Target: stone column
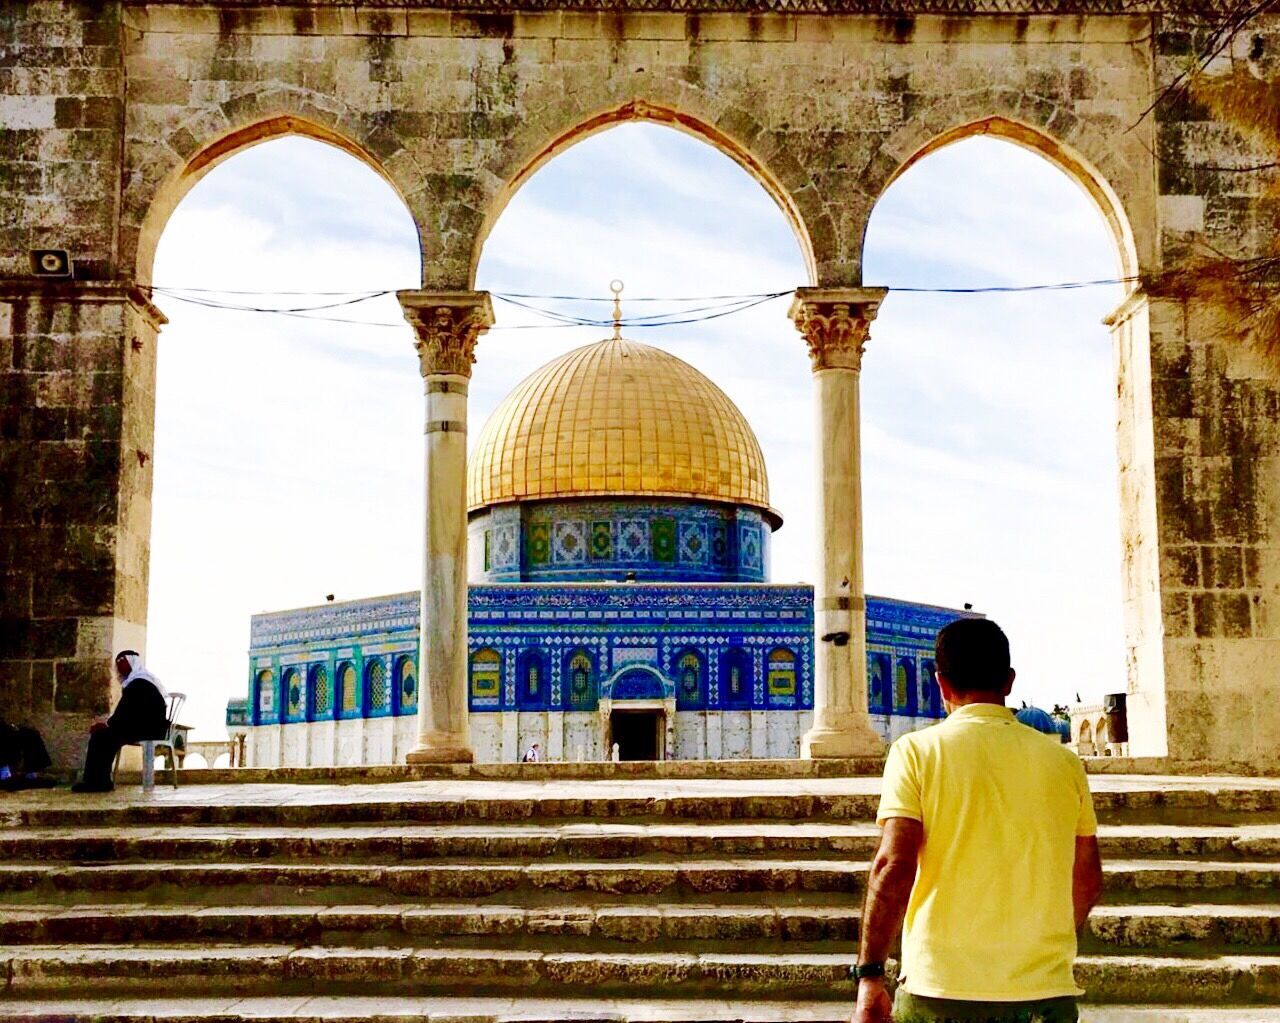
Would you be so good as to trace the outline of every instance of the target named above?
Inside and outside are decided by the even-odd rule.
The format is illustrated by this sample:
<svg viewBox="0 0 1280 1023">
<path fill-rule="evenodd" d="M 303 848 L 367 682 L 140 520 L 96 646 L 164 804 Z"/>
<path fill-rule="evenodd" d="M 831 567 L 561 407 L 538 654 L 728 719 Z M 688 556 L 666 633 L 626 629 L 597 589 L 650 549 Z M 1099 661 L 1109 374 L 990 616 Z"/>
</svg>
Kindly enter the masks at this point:
<svg viewBox="0 0 1280 1023">
<path fill-rule="evenodd" d="M 467 524 L 465 503 L 467 394 L 476 341 L 493 322 L 492 304 L 486 291 L 401 291 L 398 295 L 406 317 L 414 329 L 426 399 L 425 446 L 425 522 L 423 583 L 421 609 L 418 723 L 419 735 L 416 747 L 407 754 L 407 763 L 468 762 L 474 760 L 468 725 L 467 674 Z"/>
<path fill-rule="evenodd" d="M 807 344 L 814 374 L 817 439 L 816 451 L 818 556 L 815 586 L 815 670 L 813 727 L 801 739 L 801 756 L 808 759 L 879 756 L 885 747 L 869 720 L 861 503 L 859 382 L 861 358 L 870 323 L 887 291 L 877 288 L 799 288 L 789 314 Z"/>
</svg>

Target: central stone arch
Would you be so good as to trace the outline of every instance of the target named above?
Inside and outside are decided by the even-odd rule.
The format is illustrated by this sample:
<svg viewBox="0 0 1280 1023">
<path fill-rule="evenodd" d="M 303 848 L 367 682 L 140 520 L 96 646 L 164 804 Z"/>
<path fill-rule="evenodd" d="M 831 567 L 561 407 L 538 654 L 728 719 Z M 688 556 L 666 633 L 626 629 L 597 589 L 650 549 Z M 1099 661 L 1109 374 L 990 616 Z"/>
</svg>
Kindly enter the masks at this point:
<svg viewBox="0 0 1280 1023">
<path fill-rule="evenodd" d="M 489 164 L 488 196 L 469 255 L 470 271 L 469 285 L 473 288 L 485 241 L 512 197 L 539 169 L 578 142 L 624 123 L 641 122 L 666 125 L 707 143 L 732 159 L 766 190 L 786 218 L 793 231 L 804 260 L 811 283 L 817 279 L 815 241 L 835 234 L 829 213 L 816 198 L 818 193 L 808 172 L 783 149 L 770 142 L 768 159 L 756 154 L 753 143 L 764 140 L 765 134 L 749 113 L 736 107 L 707 110 L 705 98 L 691 89 L 676 102 L 667 103 L 635 98 L 600 109 L 570 107 L 551 131 L 536 123 L 523 125 L 505 141 L 500 157 Z"/>
</svg>

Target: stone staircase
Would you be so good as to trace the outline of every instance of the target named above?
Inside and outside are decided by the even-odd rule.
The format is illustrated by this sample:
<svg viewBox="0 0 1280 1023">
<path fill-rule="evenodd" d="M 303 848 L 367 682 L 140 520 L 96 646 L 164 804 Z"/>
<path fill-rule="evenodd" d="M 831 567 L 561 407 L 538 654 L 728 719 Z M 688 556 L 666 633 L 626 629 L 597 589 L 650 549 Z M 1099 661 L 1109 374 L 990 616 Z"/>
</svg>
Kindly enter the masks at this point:
<svg viewBox="0 0 1280 1023">
<path fill-rule="evenodd" d="M 785 780 L 456 782 L 334 786 L 276 785 L 198 786 L 90 800 L 59 792 L 9 797 L 0 812 L 0 1021 L 171 1020 L 228 1023 L 243 1020 L 654 1020 L 840 1021 L 849 1018 L 861 892 L 875 843 L 875 778 Z M 1077 975 L 1090 994 L 1086 1019 L 1100 1023 L 1280 1021 L 1280 785 L 1267 781 L 1095 777 L 1107 878 L 1107 893 L 1083 940 Z"/>
</svg>

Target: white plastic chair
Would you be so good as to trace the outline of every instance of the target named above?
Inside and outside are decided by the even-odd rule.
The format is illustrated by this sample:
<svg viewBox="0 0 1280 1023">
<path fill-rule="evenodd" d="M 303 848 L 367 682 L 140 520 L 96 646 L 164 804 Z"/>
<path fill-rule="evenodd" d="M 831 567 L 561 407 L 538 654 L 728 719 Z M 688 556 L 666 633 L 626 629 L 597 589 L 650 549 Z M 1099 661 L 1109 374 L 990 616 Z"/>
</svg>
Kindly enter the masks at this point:
<svg viewBox="0 0 1280 1023">
<path fill-rule="evenodd" d="M 154 762 L 157 752 L 163 749 L 167 749 L 173 787 L 177 789 L 177 756 L 175 744 L 178 716 L 187 696 L 183 693 L 170 691 L 168 695 L 167 725 L 165 739 L 145 740 L 140 743 L 142 759 L 142 787 L 145 792 L 154 789 Z"/>
</svg>

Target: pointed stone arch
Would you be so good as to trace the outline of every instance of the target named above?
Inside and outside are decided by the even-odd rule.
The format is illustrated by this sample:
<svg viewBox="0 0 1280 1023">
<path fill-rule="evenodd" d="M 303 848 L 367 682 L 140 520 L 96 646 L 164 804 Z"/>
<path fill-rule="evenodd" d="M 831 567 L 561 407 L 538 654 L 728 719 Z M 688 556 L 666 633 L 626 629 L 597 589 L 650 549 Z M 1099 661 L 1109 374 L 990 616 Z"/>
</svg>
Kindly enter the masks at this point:
<svg viewBox="0 0 1280 1023">
<path fill-rule="evenodd" d="M 150 285 L 156 248 L 170 217 L 190 190 L 216 166 L 253 146 L 284 137 L 303 137 L 330 145 L 350 155 L 377 174 L 394 191 L 414 223 L 419 242 L 420 258 L 425 258 L 424 224 L 429 223 L 421 206 L 425 201 L 421 171 L 394 136 L 374 125 L 360 124 L 342 111 L 299 102 L 287 90 L 252 98 L 254 102 L 237 108 L 240 118 L 224 116 L 215 120 L 208 116 L 169 135 L 162 144 L 153 143 L 147 152 L 130 154 L 135 169 L 126 188 L 121 223 L 124 264 L 133 264 L 135 281 Z M 283 106 L 284 112 L 267 112 Z"/>
<path fill-rule="evenodd" d="M 1124 279 L 1126 297 L 1107 319 L 1116 349 L 1117 437 L 1127 684 L 1135 750 L 1148 757 L 1169 754 L 1165 706 L 1160 532 L 1157 515 L 1157 451 L 1152 374 L 1152 296 L 1143 289 L 1143 277 L 1160 266 L 1156 186 L 1149 162 L 1151 125 L 1140 121 L 1131 131 L 1108 134 L 1060 106 L 1031 104 L 1004 93 L 984 93 L 962 102 L 965 107 L 981 104 L 984 113 L 970 117 L 960 102 L 926 109 L 884 137 L 862 176 L 863 195 L 871 197 L 863 222 L 856 264 L 860 269 L 871 213 L 889 187 L 912 166 L 947 145 L 976 137 L 993 137 L 1027 148 L 1049 161 L 1090 197 L 1109 229 L 1116 249 L 1118 276 Z"/>
<path fill-rule="evenodd" d="M 1117 249 L 1120 275 L 1133 280 L 1153 262 L 1154 236 L 1136 236 L 1128 205 L 1142 202 L 1141 189 L 1124 188 L 1127 198 L 1123 198 L 1111 178 L 1124 179 L 1128 176 L 1120 156 L 1104 151 L 1091 160 L 1082 144 L 1091 141 L 1079 131 L 1059 135 L 1021 119 L 1005 115 L 990 115 L 945 127 L 936 123 L 936 115 L 928 115 L 907 124 L 886 139 L 869 164 L 864 183 L 873 200 L 861 229 L 863 248 L 871 211 L 891 185 L 913 165 L 945 146 L 974 137 L 999 138 L 1032 151 L 1047 159 L 1090 196 L 1110 230 Z M 1146 224 L 1151 218 L 1142 217 L 1136 222 Z M 1127 290 L 1134 290 L 1136 282 L 1127 285 Z"/>
<path fill-rule="evenodd" d="M 717 110 L 705 110 L 706 98 L 690 90 L 675 102 L 657 102 L 634 98 L 598 109 L 576 108 L 565 111 L 556 126 L 549 130 L 542 124 L 529 124 L 516 131 L 488 167 L 490 174 L 485 183 L 486 199 L 470 246 L 468 287 L 473 286 L 486 239 L 512 197 L 539 169 L 577 143 L 623 123 L 641 122 L 665 125 L 703 141 L 733 160 L 764 188 L 786 218 L 796 238 L 811 283 L 815 282 L 823 238 L 834 237 L 834 226 L 809 172 L 745 110 L 730 106 Z M 446 265 L 457 261 L 446 257 Z"/>
</svg>

